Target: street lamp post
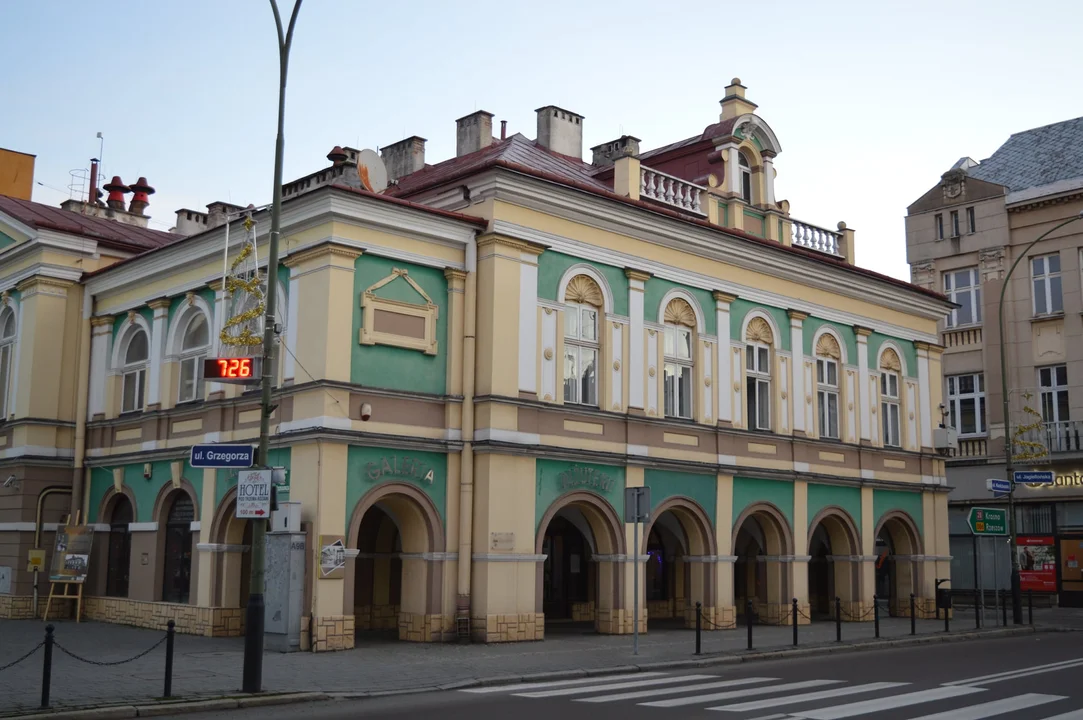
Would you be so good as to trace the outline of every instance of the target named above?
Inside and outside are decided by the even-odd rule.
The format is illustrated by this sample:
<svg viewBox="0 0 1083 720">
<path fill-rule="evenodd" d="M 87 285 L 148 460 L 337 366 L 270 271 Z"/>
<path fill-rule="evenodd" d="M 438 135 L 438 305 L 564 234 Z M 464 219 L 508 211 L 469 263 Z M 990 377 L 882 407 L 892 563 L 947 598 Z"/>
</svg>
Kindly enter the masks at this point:
<svg viewBox="0 0 1083 720">
<path fill-rule="evenodd" d="M 270 0 L 278 35 L 280 81 L 274 168 L 273 199 L 269 239 L 268 274 L 262 355 L 264 371 L 261 380 L 261 417 L 256 467 L 268 468 L 269 432 L 269 421 L 273 408 L 271 402 L 273 371 L 277 284 L 282 193 L 285 95 L 289 53 L 294 29 L 302 1 L 296 0 L 285 35 L 276 0 Z M 266 519 L 252 520 L 250 591 L 246 608 L 242 690 L 248 694 L 262 691 L 262 665 L 264 642 L 264 571 L 266 544 Z"/>
<path fill-rule="evenodd" d="M 1035 245 L 1060 228 L 1083 218 L 1082 213 L 1061 223 L 1042 234 L 1028 245 L 1015 259 L 1004 279 L 1000 294 L 998 310 L 1000 363 L 1003 405 L 1005 473 L 1006 479 L 1011 483 L 1008 495 L 1009 506 L 1008 511 L 1009 516 L 1012 611 L 1014 624 L 1019 625 L 1023 623 L 1019 560 L 1017 552 L 1017 540 L 1014 495 L 1015 490 L 1012 441 L 1009 418 L 1008 373 L 1006 363 L 1004 316 L 1003 310 L 1006 291 L 1011 277 L 1016 268 Z"/>
</svg>

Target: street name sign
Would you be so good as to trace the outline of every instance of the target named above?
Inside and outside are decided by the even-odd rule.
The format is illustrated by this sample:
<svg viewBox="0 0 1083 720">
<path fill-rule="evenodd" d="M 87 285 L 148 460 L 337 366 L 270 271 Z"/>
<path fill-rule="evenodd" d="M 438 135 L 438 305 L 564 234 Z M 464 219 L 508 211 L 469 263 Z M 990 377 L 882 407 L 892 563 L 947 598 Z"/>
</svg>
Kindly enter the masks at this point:
<svg viewBox="0 0 1083 720">
<path fill-rule="evenodd" d="M 974 535 L 1002 536 L 1008 534 L 1007 525 L 1007 511 L 1002 508 L 984 508 L 972 507 L 968 517 L 968 524 Z"/>
<path fill-rule="evenodd" d="M 268 519 L 271 511 L 272 471 L 266 468 L 265 470 L 242 470 L 238 474 L 236 508 L 235 517 L 239 519 Z"/>
<path fill-rule="evenodd" d="M 252 445 L 206 444 L 192 446 L 190 453 L 190 465 L 194 468 L 248 468 L 252 466 L 254 461 L 254 449 Z"/>
<path fill-rule="evenodd" d="M 1014 471 L 1014 481 L 1017 483 L 1032 485 L 1054 485 L 1054 471 L 1043 471 L 1029 470 L 1027 471 Z"/>
<path fill-rule="evenodd" d="M 1001 479 L 992 478 L 986 480 L 987 488 L 988 490 L 997 494 L 1006 494 L 1010 492 L 1012 486 L 1010 481 Z"/>
</svg>

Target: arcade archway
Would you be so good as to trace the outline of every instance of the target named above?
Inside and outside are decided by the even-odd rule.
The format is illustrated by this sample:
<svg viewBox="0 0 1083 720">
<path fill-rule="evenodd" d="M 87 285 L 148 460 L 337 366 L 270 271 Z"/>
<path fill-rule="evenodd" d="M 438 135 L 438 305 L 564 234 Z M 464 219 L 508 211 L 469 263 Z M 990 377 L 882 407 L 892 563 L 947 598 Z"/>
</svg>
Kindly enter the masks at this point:
<svg viewBox="0 0 1083 720">
<path fill-rule="evenodd" d="M 704 509 L 691 499 L 676 497 L 665 500 L 653 513 L 651 523 L 645 529 L 640 552 L 647 557 L 644 566 L 644 595 L 649 627 L 695 627 L 695 602 L 701 602 L 707 623 L 716 623 L 715 610 L 716 580 L 715 545 L 711 523 Z"/>
<path fill-rule="evenodd" d="M 876 530 L 875 590 L 877 598 L 887 598 L 889 611 L 892 616 L 909 614 L 909 596 L 922 597 L 920 564 L 923 559 L 923 552 L 919 531 L 912 518 L 905 513 L 896 511 L 885 514 L 881 519 Z"/>
<path fill-rule="evenodd" d="M 735 558 L 734 567 L 734 596 L 738 614 L 745 616 L 746 622 L 758 622 L 768 624 L 781 624 L 788 616 L 793 589 L 788 566 L 792 562 L 793 548 L 792 535 L 784 515 L 772 505 L 761 503 L 747 508 L 734 523 L 733 545 Z M 749 602 L 752 615 L 748 617 Z"/>
<path fill-rule="evenodd" d="M 861 564 L 859 560 L 860 535 L 852 518 L 843 509 L 831 507 L 821 511 L 810 524 L 808 548 L 810 559 L 808 565 L 808 593 L 811 619 L 832 620 L 835 612 L 834 601 L 836 597 L 840 599 L 843 620 L 856 619 L 857 608 L 855 602 L 860 600 L 860 580 Z"/>
</svg>

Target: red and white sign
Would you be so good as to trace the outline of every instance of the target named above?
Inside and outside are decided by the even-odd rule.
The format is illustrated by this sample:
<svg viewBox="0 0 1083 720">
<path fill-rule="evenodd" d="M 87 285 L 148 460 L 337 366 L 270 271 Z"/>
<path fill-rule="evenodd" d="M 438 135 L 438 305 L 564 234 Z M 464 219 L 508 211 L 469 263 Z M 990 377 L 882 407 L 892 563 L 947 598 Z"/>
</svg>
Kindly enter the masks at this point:
<svg viewBox="0 0 1083 720">
<path fill-rule="evenodd" d="M 271 510 L 271 498 L 272 472 L 269 468 L 265 470 L 243 470 L 238 473 L 237 496 L 235 517 L 239 519 L 269 519 Z"/>
<path fill-rule="evenodd" d="M 1022 591 L 1056 592 L 1056 573 L 1055 542 L 1052 536 L 1019 536 L 1017 540 L 1020 574 L 1020 583 Z"/>
</svg>

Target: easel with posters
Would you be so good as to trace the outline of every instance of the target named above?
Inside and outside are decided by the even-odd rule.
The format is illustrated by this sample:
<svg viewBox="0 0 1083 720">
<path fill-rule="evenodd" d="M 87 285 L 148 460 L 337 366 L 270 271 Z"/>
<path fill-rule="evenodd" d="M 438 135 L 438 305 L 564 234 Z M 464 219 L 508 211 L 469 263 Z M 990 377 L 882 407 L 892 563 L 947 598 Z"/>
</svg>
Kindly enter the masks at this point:
<svg viewBox="0 0 1083 720">
<path fill-rule="evenodd" d="M 70 514 L 62 525 L 58 526 L 50 573 L 50 591 L 42 621 L 47 621 L 51 605 L 54 599 L 72 599 L 76 601 L 76 623 L 81 621 L 83 589 L 86 580 L 93 537 L 93 527 L 79 524 L 80 514 L 77 510 L 73 524 Z"/>
</svg>

